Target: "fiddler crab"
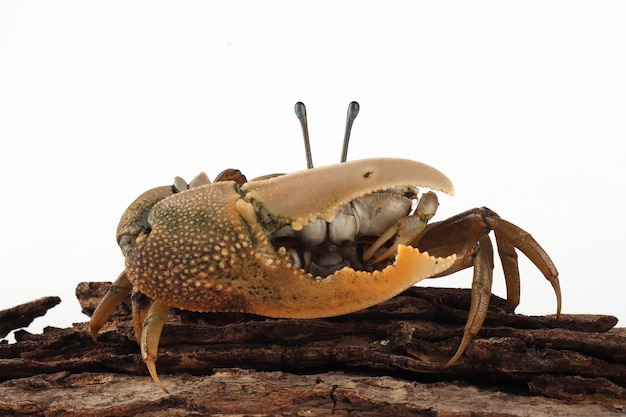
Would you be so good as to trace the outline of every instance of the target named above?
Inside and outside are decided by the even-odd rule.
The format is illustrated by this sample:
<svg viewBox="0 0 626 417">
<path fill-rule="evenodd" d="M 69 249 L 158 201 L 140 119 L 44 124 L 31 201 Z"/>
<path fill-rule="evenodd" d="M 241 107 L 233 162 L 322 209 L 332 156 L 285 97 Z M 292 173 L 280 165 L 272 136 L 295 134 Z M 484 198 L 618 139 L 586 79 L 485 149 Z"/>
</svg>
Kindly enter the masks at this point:
<svg viewBox="0 0 626 417">
<path fill-rule="evenodd" d="M 143 359 L 155 383 L 166 392 L 156 370 L 157 350 L 162 329 L 170 307 L 199 312 L 242 312 L 277 318 L 323 318 L 355 312 L 390 299 L 425 278 L 439 277 L 470 267 L 474 268 L 469 315 L 458 351 L 445 366 L 455 363 L 481 328 L 487 313 L 492 287 L 493 251 L 489 233 L 494 232 L 507 286 L 506 311 L 512 313 L 520 301 L 520 283 L 516 250 L 520 250 L 536 265 L 553 287 L 557 300 L 557 318 L 561 309 L 561 294 L 557 270 L 548 255 L 531 235 L 487 208 L 475 208 L 437 223 L 428 223 L 438 208 L 437 196 L 432 190 L 420 194 L 418 186 L 453 195 L 453 185 L 445 175 L 428 165 L 408 159 L 378 158 L 346 162 L 348 143 L 352 124 L 359 110 L 359 104 L 353 101 L 349 106 L 341 160 L 339 164 L 316 168 L 312 166 L 305 106 L 298 102 L 295 107 L 304 135 L 308 169 L 290 174 L 274 174 L 249 181 L 237 170 L 222 171 L 212 183 L 203 172 L 188 183 L 177 176 L 173 185 L 154 188 L 140 195 L 122 215 L 117 231 L 117 241 L 125 257 L 125 269 L 99 304 L 90 321 L 90 331 L 94 340 L 114 309 L 131 291 L 146 295 L 151 302 L 133 302 L 133 323 Z"/>
</svg>

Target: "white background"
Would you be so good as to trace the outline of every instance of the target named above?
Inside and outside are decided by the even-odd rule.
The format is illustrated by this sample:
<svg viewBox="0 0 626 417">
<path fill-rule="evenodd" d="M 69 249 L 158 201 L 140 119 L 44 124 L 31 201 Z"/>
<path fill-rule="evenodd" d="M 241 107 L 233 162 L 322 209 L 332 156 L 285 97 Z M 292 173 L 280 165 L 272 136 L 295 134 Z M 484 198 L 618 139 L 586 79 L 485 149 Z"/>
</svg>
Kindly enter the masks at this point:
<svg viewBox="0 0 626 417">
<path fill-rule="evenodd" d="M 411 158 L 433 165 L 447 174 L 456 185 L 456 197 L 442 197 L 437 220 L 482 204 L 531 232 L 552 256 L 560 271 L 565 313 L 610 313 L 626 321 L 623 202 L 626 182 L 626 2 L 529 1 L 457 2 L 286 1 L 138 2 L 0 2 L 0 176 L 3 182 L 0 212 L 0 310 L 46 295 L 59 295 L 64 301 L 29 328 L 35 332 L 48 325 L 62 327 L 84 319 L 73 292 L 79 281 L 113 281 L 123 268 L 123 258 L 115 242 L 116 223 L 126 206 L 145 189 L 172 183 L 175 174 L 189 179 L 204 169 L 212 178 L 225 167 L 241 168 L 250 178 L 268 173 L 287 172 L 306 168 L 300 131 L 292 106 L 298 99 L 307 103 L 315 165 L 338 163 L 347 102 L 358 99 L 362 110 L 354 126 L 349 159 L 382 156 Z M 521 258 L 522 300 L 518 313 L 551 314 L 556 310 L 552 288 L 526 259 Z M 471 275 L 462 273 L 427 284 L 470 287 Z M 494 293 L 505 295 L 501 269 L 495 271 Z"/>
</svg>

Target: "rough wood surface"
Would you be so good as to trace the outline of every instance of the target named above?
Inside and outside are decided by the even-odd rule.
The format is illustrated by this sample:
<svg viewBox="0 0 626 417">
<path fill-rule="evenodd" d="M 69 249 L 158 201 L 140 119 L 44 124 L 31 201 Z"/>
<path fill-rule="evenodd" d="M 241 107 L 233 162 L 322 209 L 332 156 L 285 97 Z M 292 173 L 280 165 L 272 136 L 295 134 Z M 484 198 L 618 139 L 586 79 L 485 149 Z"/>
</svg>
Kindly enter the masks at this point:
<svg viewBox="0 0 626 417">
<path fill-rule="evenodd" d="M 28 326 L 36 318 L 45 315 L 48 310 L 61 302 L 60 297 L 45 297 L 4 310 L 0 311 L 0 339 L 8 335 L 13 330 Z"/>
<path fill-rule="evenodd" d="M 277 320 L 242 314 L 196 314 L 173 311 L 163 332 L 157 368 L 170 393 L 165 395 L 148 377 L 131 327 L 128 303 L 119 307 L 94 344 L 84 322 L 67 329 L 48 328 L 39 336 L 18 330 L 15 344 L 0 343 L 0 415 L 80 415 L 103 416 L 140 415 L 149 416 L 172 415 L 398 415 L 463 416 L 622 415 L 626 406 L 626 329 L 614 329 L 616 318 L 609 316 L 530 317 L 503 313 L 503 300 L 493 297 L 491 310 L 482 331 L 459 363 L 447 368 L 442 365 L 456 352 L 469 306 L 469 290 L 413 288 L 390 301 L 355 314 L 324 320 Z M 81 283 L 76 290 L 83 311 L 90 315 L 109 283 Z M 1 325 L 12 327 L 3 319 Z"/>
</svg>

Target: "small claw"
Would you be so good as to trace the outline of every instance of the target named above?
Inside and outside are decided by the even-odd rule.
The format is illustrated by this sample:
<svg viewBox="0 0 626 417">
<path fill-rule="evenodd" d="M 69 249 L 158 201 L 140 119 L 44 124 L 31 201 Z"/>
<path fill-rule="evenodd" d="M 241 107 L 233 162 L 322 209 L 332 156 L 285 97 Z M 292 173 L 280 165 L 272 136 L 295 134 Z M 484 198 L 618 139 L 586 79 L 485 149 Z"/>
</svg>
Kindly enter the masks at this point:
<svg viewBox="0 0 626 417">
<path fill-rule="evenodd" d="M 389 158 L 375 158 L 347 162 L 339 164 L 306 170 L 262 180 L 247 182 L 241 186 L 241 190 L 245 195 L 244 199 L 267 211 L 271 216 L 291 225 L 294 230 L 301 230 L 305 225 L 318 219 L 332 221 L 338 209 L 350 201 L 373 192 L 403 186 L 423 186 L 450 194 L 454 192 L 452 182 L 438 170 L 420 162 L 405 159 Z"/>
<path fill-rule="evenodd" d="M 399 242 L 399 237 L 395 240 L 394 244 L 376 258 L 370 261 L 370 259 L 374 256 L 375 252 L 379 249 L 388 241 L 398 234 L 398 232 L 401 228 L 400 221 L 398 223 L 392 226 L 386 231 L 381 235 L 378 238 L 373 244 L 371 244 L 363 254 L 363 260 L 370 263 L 370 264 L 374 264 L 390 257 L 396 252 L 397 247 L 399 243 L 406 244 L 409 242 Z"/>
<path fill-rule="evenodd" d="M 385 259 L 389 258 L 396 253 L 399 244 L 408 245 L 419 237 L 425 229 L 428 221 L 434 216 L 439 205 L 437 197 L 434 192 L 427 192 L 420 199 L 414 214 L 410 216 L 402 218 L 381 235 L 363 254 L 363 259 L 371 264 L 377 263 Z M 387 241 L 391 240 L 395 235 L 395 240 L 391 246 L 376 258 L 370 261 L 376 251 L 382 247 Z"/>
<path fill-rule="evenodd" d="M 400 219 L 398 223 L 392 226 L 377 239 L 363 254 L 363 259 L 370 264 L 374 264 L 389 258 L 396 254 L 399 244 L 408 245 L 425 229 L 427 223 L 417 216 L 410 216 Z M 391 240 L 395 235 L 395 239 L 392 245 L 381 254 L 374 259 L 370 260 L 377 250 L 381 248 L 387 241 Z"/>
</svg>

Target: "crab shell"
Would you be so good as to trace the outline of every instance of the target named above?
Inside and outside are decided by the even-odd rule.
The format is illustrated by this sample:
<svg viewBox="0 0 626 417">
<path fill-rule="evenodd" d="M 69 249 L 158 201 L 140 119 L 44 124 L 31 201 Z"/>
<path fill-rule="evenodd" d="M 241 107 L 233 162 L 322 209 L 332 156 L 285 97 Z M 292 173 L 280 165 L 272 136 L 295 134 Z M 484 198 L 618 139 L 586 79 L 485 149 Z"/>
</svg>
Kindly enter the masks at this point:
<svg viewBox="0 0 626 417">
<path fill-rule="evenodd" d="M 233 181 L 221 181 L 174 193 L 172 187 L 161 187 L 146 192 L 130 205 L 122 217 L 118 229 L 118 241 L 126 258 L 126 273 L 131 283 L 142 293 L 169 306 L 187 310 L 205 312 L 245 312 L 280 318 L 316 318 L 340 315 L 360 310 L 391 298 L 421 280 L 442 273 L 454 263 L 455 256 L 436 258 L 409 246 L 399 246 L 395 260 L 381 271 L 365 272 L 346 267 L 326 277 L 315 277 L 293 264 L 283 248 L 274 249 L 266 232 L 269 223 L 278 226 L 289 224 L 296 230 L 319 219 L 331 222 L 339 208 L 354 199 L 373 192 L 403 186 L 422 186 L 452 194 L 453 186 L 446 176 L 430 166 L 407 159 L 375 158 L 348 162 L 245 183 L 241 186 Z"/>
</svg>

